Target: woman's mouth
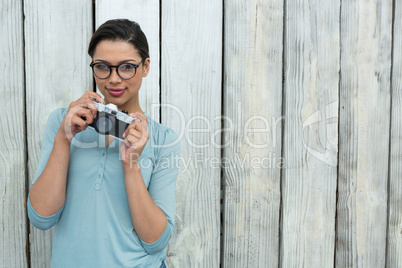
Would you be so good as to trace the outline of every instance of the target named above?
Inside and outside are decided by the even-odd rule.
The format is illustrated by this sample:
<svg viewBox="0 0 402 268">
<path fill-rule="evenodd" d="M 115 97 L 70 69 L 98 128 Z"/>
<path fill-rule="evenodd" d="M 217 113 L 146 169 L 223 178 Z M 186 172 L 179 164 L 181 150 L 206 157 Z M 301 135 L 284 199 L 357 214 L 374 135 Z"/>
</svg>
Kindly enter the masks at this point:
<svg viewBox="0 0 402 268">
<path fill-rule="evenodd" d="M 109 93 L 109 94 L 115 97 L 121 96 L 125 91 L 124 89 L 113 88 L 109 88 L 107 89 Z"/>
</svg>

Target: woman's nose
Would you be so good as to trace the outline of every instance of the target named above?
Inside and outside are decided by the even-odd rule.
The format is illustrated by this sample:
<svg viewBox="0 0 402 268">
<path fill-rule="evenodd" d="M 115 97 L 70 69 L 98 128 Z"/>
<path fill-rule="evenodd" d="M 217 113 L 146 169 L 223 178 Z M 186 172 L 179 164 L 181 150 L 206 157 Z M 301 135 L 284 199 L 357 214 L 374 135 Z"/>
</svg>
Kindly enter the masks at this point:
<svg viewBox="0 0 402 268">
<path fill-rule="evenodd" d="M 117 72 L 117 68 L 111 68 L 111 73 L 109 77 L 109 82 L 113 83 L 117 83 L 121 82 L 121 79 Z"/>
</svg>

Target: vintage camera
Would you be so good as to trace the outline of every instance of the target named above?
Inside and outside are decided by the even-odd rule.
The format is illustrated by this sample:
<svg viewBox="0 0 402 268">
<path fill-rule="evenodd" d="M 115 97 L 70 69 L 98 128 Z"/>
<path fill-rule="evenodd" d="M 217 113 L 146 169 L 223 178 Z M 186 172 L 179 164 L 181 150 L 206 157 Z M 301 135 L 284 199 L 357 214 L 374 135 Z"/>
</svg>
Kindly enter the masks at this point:
<svg viewBox="0 0 402 268">
<path fill-rule="evenodd" d="M 137 119 L 141 121 L 139 118 L 134 118 L 129 116 L 127 111 L 123 110 L 119 110 L 116 105 L 110 103 L 106 105 L 97 101 L 95 98 L 91 98 L 95 104 L 97 108 L 97 116 L 92 124 L 88 125 L 89 128 L 93 129 L 99 133 L 99 134 L 106 135 L 116 138 L 122 141 L 124 140 L 123 135 L 126 129 L 130 124 L 133 120 Z"/>
</svg>

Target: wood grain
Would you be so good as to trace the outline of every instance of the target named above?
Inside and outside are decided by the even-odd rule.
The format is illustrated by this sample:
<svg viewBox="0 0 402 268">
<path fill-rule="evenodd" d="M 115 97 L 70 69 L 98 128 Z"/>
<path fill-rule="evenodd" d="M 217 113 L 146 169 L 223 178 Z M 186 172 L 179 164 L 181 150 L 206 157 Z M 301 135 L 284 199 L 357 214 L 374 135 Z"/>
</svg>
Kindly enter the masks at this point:
<svg viewBox="0 0 402 268">
<path fill-rule="evenodd" d="M 377 0 L 361 1 L 343 0 L 341 10 L 341 66 L 339 144 L 339 177 L 337 215 L 337 222 L 336 267 L 385 267 L 385 261 L 387 214 L 387 190 L 390 116 L 390 77 L 391 57 L 392 1 L 383 1 Z"/>
<path fill-rule="evenodd" d="M 179 136 L 181 148 L 180 171 L 177 183 L 176 198 L 176 229 L 168 247 L 168 267 L 219 267 L 220 247 L 220 147 L 220 133 L 215 133 L 221 128 L 221 93 L 222 55 L 222 2 L 210 0 L 204 1 L 176 1 L 164 1 L 162 7 L 162 30 L 161 34 L 162 48 L 161 94 L 162 114 L 162 124 L 172 128 Z"/>
<path fill-rule="evenodd" d="M 223 154 L 224 185 L 223 252 L 222 267 L 278 267 L 279 243 L 280 190 L 281 140 L 282 121 L 281 117 L 282 101 L 283 1 L 245 1 L 225 1 L 224 70 L 224 119 Z"/>
<path fill-rule="evenodd" d="M 144 111 L 159 123 L 160 119 L 159 99 L 160 89 L 159 83 L 160 77 L 159 71 L 160 57 L 160 43 L 159 39 L 160 29 L 160 22 L 159 18 L 160 14 L 159 4 L 159 0 L 150 0 L 146 1 L 140 0 L 124 0 L 120 1 L 106 0 L 98 0 L 96 3 L 96 16 L 95 20 L 97 29 L 102 23 L 110 19 L 123 18 L 132 20 L 138 23 L 145 34 L 147 38 L 151 63 L 151 67 L 149 75 L 143 80 L 140 91 L 139 96 L 140 105 Z"/>
<path fill-rule="evenodd" d="M 282 180 L 282 224 L 280 262 L 281 267 L 332 267 L 334 263 L 336 191 L 337 179 L 338 123 L 338 93 L 340 64 L 339 59 L 340 48 L 339 31 L 339 1 L 305 1 L 292 0 L 286 1 L 284 62 L 285 66 L 284 74 L 285 82 L 284 92 L 285 104 L 285 115 L 283 155 L 285 163 Z"/>
<path fill-rule="evenodd" d="M 389 198 L 388 207 L 389 218 L 388 227 L 388 235 L 387 267 L 402 267 L 402 160 L 402 75 L 402 38 L 401 34 L 402 28 L 402 22 L 400 18 L 402 17 L 402 5 L 400 1 L 394 1 L 394 30 L 393 37 L 392 80 L 392 102 L 390 156 L 390 177 L 388 189 Z"/>
<path fill-rule="evenodd" d="M 98 26 L 109 18 L 127 18 L 138 22 L 146 34 L 150 48 L 151 72 L 143 83 L 140 95 L 140 105 L 151 117 L 174 130 L 179 136 L 181 147 L 180 169 L 176 195 L 176 229 L 167 249 L 168 267 L 402 267 L 402 82 L 402 36 L 402 8 L 399 1 L 363 0 L 324 1 L 308 0 L 249 0 L 217 1 L 101 0 L 91 1 L 1 0 L 0 19 L 2 37 L 0 41 L 1 91 L 0 148 L 0 267 L 50 267 L 53 231 L 40 231 L 32 227 L 26 219 L 26 178 L 32 181 L 40 155 L 43 133 L 49 113 L 59 107 L 64 107 L 93 87 L 87 47 L 93 30 L 93 21 Z M 94 3 L 96 18 L 91 18 Z M 224 211 L 221 219 L 220 205 Z"/>
<path fill-rule="evenodd" d="M 43 0 L 38 1 L 30 0 L 24 0 L 25 26 L 26 83 L 27 108 L 28 165 L 29 171 L 29 177 L 32 181 L 41 151 L 41 145 L 44 129 L 50 112 L 59 107 L 67 107 L 69 103 L 77 99 L 88 90 L 92 90 L 92 76 L 89 65 L 90 59 L 87 53 L 87 48 L 92 32 L 92 1 L 66 0 L 56 2 Z M 53 230 L 41 231 L 31 226 L 30 242 L 31 260 L 31 267 L 50 267 L 51 247 L 53 235 Z"/>
<path fill-rule="evenodd" d="M 0 79 L 0 85 L 2 97 L 0 99 L 0 109 L 1 113 L 0 120 L 0 197 L 0 267 L 28 267 L 26 247 L 28 242 L 27 225 L 25 203 L 26 170 L 25 165 L 26 149 L 24 93 L 23 24 L 22 1 L 6 0 L 0 1 L 0 32 L 2 36 L 0 40 L 0 65 L 2 72 Z"/>
</svg>

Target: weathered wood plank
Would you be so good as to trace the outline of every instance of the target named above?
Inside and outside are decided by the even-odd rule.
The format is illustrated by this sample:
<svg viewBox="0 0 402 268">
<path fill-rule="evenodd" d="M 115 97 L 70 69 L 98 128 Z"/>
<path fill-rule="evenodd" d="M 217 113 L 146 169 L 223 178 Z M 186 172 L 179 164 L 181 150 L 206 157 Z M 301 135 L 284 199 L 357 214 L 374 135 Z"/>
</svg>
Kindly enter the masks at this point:
<svg viewBox="0 0 402 268">
<path fill-rule="evenodd" d="M 338 124 L 338 93 L 340 64 L 339 59 L 340 48 L 339 31 L 339 17 L 340 1 L 288 0 L 286 4 L 285 29 L 285 86 L 284 90 L 285 108 L 284 141 L 283 154 L 285 165 L 282 180 L 282 200 L 281 267 L 332 267 L 334 263 L 336 191 L 337 179 Z"/>
<path fill-rule="evenodd" d="M 62 1 L 24 0 L 25 18 L 25 43 L 26 67 L 27 115 L 28 157 L 29 178 L 33 178 L 40 155 L 43 134 L 49 113 L 59 107 L 67 107 L 70 102 L 78 98 L 87 90 L 92 89 L 92 79 L 89 65 L 90 59 L 87 53 L 87 48 L 92 31 L 92 1 L 66 0 Z M 50 267 L 51 245 L 54 230 L 40 231 L 31 226 L 31 267 Z"/>
<path fill-rule="evenodd" d="M 220 249 L 220 150 L 217 146 L 220 144 L 221 110 L 222 38 L 222 2 L 211 0 L 201 1 L 164 1 L 162 7 L 162 68 L 161 75 L 162 123 L 176 131 L 181 141 L 181 169 L 177 183 L 176 198 L 176 229 L 169 245 L 167 254 L 169 258 L 168 265 L 176 267 L 219 267 Z"/>
<path fill-rule="evenodd" d="M 278 267 L 279 243 L 280 191 L 281 143 L 282 75 L 283 27 L 283 0 L 268 1 L 248 0 L 225 1 L 224 72 L 224 121 L 223 154 L 224 174 L 223 267 Z"/>
<path fill-rule="evenodd" d="M 2 72 L 0 79 L 0 85 L 2 96 L 0 99 L 0 109 L 1 113 L 0 122 L 0 216 L 0 267 L 28 267 L 27 253 L 26 249 L 28 241 L 25 203 L 26 184 L 25 167 L 25 158 L 26 152 L 24 92 L 23 24 L 22 1 L 6 0 L 0 1 L 0 32 L 2 37 L 0 39 L 0 64 Z"/>
<path fill-rule="evenodd" d="M 394 5 L 395 10 L 394 21 L 393 48 L 392 71 L 392 99 L 391 130 L 390 165 L 389 198 L 389 204 L 388 240 L 388 246 L 387 267 L 402 267 L 402 38 L 401 34 L 402 30 L 402 3 L 395 0 Z"/>
<path fill-rule="evenodd" d="M 391 55 L 392 1 L 371 0 L 365 1 L 343 0 L 341 11 L 341 75 L 340 96 L 339 183 L 338 187 L 339 199 L 337 206 L 337 226 L 336 267 L 385 267 L 385 260 L 387 215 L 387 192 L 390 108 L 390 77 Z"/>
<path fill-rule="evenodd" d="M 159 103 L 160 86 L 159 85 L 160 76 L 159 72 L 160 56 L 160 43 L 159 39 L 160 29 L 160 22 L 159 18 L 160 14 L 159 4 L 159 0 L 150 0 L 146 1 L 140 0 L 124 0 L 120 1 L 106 0 L 98 0 L 96 3 L 95 19 L 97 28 L 103 23 L 109 19 L 124 18 L 132 20 L 139 23 L 148 40 L 150 58 L 151 62 L 151 67 L 149 75 L 144 79 L 139 93 L 140 105 L 145 112 L 158 122 L 160 118 Z"/>
</svg>

